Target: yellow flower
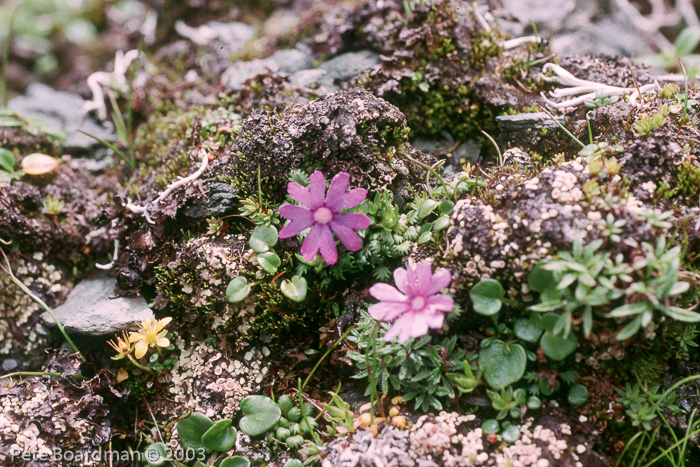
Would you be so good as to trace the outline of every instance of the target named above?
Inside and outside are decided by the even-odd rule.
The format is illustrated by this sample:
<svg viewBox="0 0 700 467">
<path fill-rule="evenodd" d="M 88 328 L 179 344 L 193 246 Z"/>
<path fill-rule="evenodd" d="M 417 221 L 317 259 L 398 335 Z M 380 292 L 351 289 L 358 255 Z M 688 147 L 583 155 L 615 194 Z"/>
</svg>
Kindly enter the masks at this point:
<svg viewBox="0 0 700 467">
<path fill-rule="evenodd" d="M 154 321 L 150 319 L 145 320 L 139 325 L 140 329 L 138 332 L 132 332 L 128 340 L 132 343 L 136 343 L 135 348 L 135 356 L 138 360 L 145 355 L 149 347 L 169 347 L 170 341 L 165 337 L 167 333 L 163 328 L 172 320 L 171 316 L 166 318 Z"/>
<path fill-rule="evenodd" d="M 131 350 L 131 346 L 130 339 L 126 332 L 123 332 L 124 335 L 115 337 L 115 341 L 108 341 L 108 344 L 117 352 L 117 356 L 111 358 L 117 360 L 121 359 L 125 357 L 129 354 Z"/>
</svg>

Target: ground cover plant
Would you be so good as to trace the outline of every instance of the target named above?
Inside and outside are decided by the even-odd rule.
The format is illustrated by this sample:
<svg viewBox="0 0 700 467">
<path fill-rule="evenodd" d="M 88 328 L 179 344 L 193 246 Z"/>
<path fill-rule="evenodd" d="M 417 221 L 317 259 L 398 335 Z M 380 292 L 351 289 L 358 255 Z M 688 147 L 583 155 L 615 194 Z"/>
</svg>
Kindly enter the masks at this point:
<svg viewBox="0 0 700 467">
<path fill-rule="evenodd" d="M 653 70 L 619 57 L 557 54 L 537 24 L 514 26 L 505 6 L 449 0 L 393 1 L 334 2 L 99 2 L 54 2 L 46 11 L 21 0 L 0 8 L 9 32 L 3 37 L 0 127 L 0 464 L 9 466 L 172 465 L 180 467 L 417 466 L 694 466 L 700 457 L 700 309 L 700 95 L 691 64 L 697 44 L 696 14 L 677 1 L 667 16 L 682 25 L 648 33 L 667 42 L 651 60 L 669 70 Z M 647 9 L 619 1 L 619 12 L 646 26 L 660 17 L 654 2 Z"/>
</svg>

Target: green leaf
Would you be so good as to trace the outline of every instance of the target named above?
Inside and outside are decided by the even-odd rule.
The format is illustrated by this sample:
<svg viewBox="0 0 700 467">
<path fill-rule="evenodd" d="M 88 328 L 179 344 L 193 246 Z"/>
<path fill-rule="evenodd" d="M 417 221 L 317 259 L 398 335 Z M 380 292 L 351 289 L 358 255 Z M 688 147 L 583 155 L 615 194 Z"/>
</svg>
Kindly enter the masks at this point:
<svg viewBox="0 0 700 467">
<path fill-rule="evenodd" d="M 692 53 L 700 42 L 700 28 L 694 27 L 687 27 L 680 33 L 674 42 L 674 46 L 676 58 L 682 58 Z"/>
<path fill-rule="evenodd" d="M 563 360 L 576 350 L 578 343 L 575 335 L 571 333 L 565 338 L 559 335 L 554 334 L 549 330 L 545 332 L 540 341 L 540 345 L 545 355 L 552 360 L 559 361 Z"/>
<path fill-rule="evenodd" d="M 195 450 L 203 448 L 208 451 L 210 450 L 202 443 L 202 436 L 214 425 L 213 421 L 204 415 L 198 412 L 194 412 L 186 418 L 178 422 L 177 426 L 177 430 L 180 441 L 185 448 L 190 448 Z"/>
<path fill-rule="evenodd" d="M 278 398 L 277 403 L 278 407 L 280 408 L 283 415 L 286 416 L 288 412 L 291 408 L 295 406 L 293 401 L 290 396 L 289 396 L 285 394 Z"/>
<path fill-rule="evenodd" d="M 281 260 L 277 254 L 271 251 L 266 252 L 258 254 L 257 259 L 258 265 L 264 270 L 270 274 L 276 274 L 277 270 L 281 264 Z"/>
<path fill-rule="evenodd" d="M 580 384 L 575 384 L 571 386 L 571 387 L 567 398 L 570 404 L 575 406 L 582 405 L 586 400 L 588 395 L 588 391 L 586 387 Z"/>
<path fill-rule="evenodd" d="M 249 294 L 251 289 L 248 283 L 246 278 L 242 276 L 238 276 L 231 280 L 226 290 L 226 296 L 229 302 L 236 303 L 241 301 L 245 299 Z"/>
<path fill-rule="evenodd" d="M 419 220 L 421 220 L 428 216 L 438 205 L 437 201 L 430 199 L 424 201 L 421 205 L 418 210 L 418 216 Z"/>
<path fill-rule="evenodd" d="M 303 467 L 303 463 L 300 460 L 296 459 L 290 459 L 282 466 L 285 467 Z"/>
<path fill-rule="evenodd" d="M 526 353 L 523 347 L 518 344 L 514 344 L 507 346 L 502 340 L 493 340 L 491 345 L 481 350 L 478 361 L 480 366 L 484 369 L 483 375 L 488 384 L 495 389 L 500 389 L 516 382 L 522 378 L 526 367 L 527 360 Z"/>
<path fill-rule="evenodd" d="M 482 425 L 482 429 L 483 433 L 488 434 L 498 433 L 499 429 L 500 429 L 498 420 L 493 419 L 489 419 L 484 421 Z"/>
<path fill-rule="evenodd" d="M 670 317 L 676 320 L 686 322 L 696 322 L 700 321 L 700 314 L 689 310 L 677 307 L 671 306 L 670 307 L 664 308 L 663 312 Z"/>
<path fill-rule="evenodd" d="M 144 457 L 148 465 L 155 466 L 159 466 L 163 465 L 166 461 L 168 456 L 168 451 L 167 447 L 164 443 L 160 442 L 151 444 L 144 449 Z"/>
<path fill-rule="evenodd" d="M 14 170 L 16 163 L 15 157 L 13 155 L 10 151 L 4 148 L 0 148 L 0 168 L 9 174 L 14 173 Z"/>
<path fill-rule="evenodd" d="M 509 443 L 513 443 L 519 440 L 520 435 L 520 431 L 518 427 L 514 425 L 510 425 L 503 431 L 502 436 L 505 441 Z"/>
<path fill-rule="evenodd" d="M 307 283 L 306 279 L 300 276 L 295 276 L 292 277 L 291 281 L 286 280 L 282 281 L 280 288 L 283 294 L 287 297 L 293 301 L 298 302 L 302 302 L 306 298 L 307 292 Z"/>
<path fill-rule="evenodd" d="M 528 284 L 531 290 L 538 292 L 542 292 L 547 289 L 553 288 L 557 285 L 554 279 L 554 273 L 551 271 L 543 268 L 544 263 L 540 263 L 535 266 L 528 276 Z"/>
<path fill-rule="evenodd" d="M 649 304 L 645 301 L 624 305 L 618 307 L 608 314 L 607 317 L 612 318 L 626 317 L 628 316 L 640 314 L 649 309 Z"/>
<path fill-rule="evenodd" d="M 423 244 L 429 241 L 432 237 L 432 232 L 428 230 L 429 231 L 426 231 L 420 235 L 417 241 L 418 244 Z"/>
<path fill-rule="evenodd" d="M 262 225 L 255 227 L 249 240 L 250 247 L 257 253 L 265 253 L 278 242 L 278 233 L 276 227 Z"/>
<path fill-rule="evenodd" d="M 470 297 L 473 303 L 475 312 L 483 315 L 490 316 L 498 313 L 502 305 L 501 299 L 504 297 L 505 291 L 499 282 L 493 279 L 483 279 L 472 288 L 470 292 Z"/>
<path fill-rule="evenodd" d="M 215 424 L 206 432 L 202 435 L 201 440 L 204 445 L 213 451 L 218 451 L 225 452 L 230 450 L 235 445 L 237 430 L 230 425 L 234 422 L 230 419 L 223 419 Z"/>
<path fill-rule="evenodd" d="M 515 321 L 514 326 L 514 332 L 517 337 L 528 342 L 534 343 L 538 341 L 543 331 L 542 320 L 541 315 L 534 313 L 527 319 L 521 318 Z"/>
<path fill-rule="evenodd" d="M 224 459 L 221 463 L 219 467 L 250 467 L 250 462 L 247 458 L 240 456 L 235 456 Z"/>
<path fill-rule="evenodd" d="M 239 424 L 239 428 L 245 433 L 250 436 L 257 436 L 263 434 L 274 426 L 281 417 L 281 410 L 273 400 L 268 397 L 259 395 L 248 396 L 241 401 L 240 408 L 244 415 Z"/>
<path fill-rule="evenodd" d="M 444 215 L 440 217 L 433 223 L 433 227 L 434 231 L 438 232 L 450 226 L 450 221 L 451 223 L 450 217 L 446 215 Z"/>
<path fill-rule="evenodd" d="M 448 199 L 442 201 L 438 207 L 438 211 L 439 210 L 441 214 L 450 214 L 452 210 L 454 207 L 454 202 L 453 202 Z"/>
<path fill-rule="evenodd" d="M 641 326 L 641 320 L 642 316 L 640 315 L 630 322 L 617 334 L 616 339 L 619 341 L 623 341 L 629 338 L 638 332 Z"/>
</svg>

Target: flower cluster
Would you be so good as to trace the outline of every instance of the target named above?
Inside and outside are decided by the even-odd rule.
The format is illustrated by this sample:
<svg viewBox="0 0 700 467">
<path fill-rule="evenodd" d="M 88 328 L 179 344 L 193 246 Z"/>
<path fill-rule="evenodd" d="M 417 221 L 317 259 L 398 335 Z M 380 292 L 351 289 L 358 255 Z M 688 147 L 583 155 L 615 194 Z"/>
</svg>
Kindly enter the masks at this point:
<svg viewBox="0 0 700 467">
<path fill-rule="evenodd" d="M 433 274 L 431 263 L 423 262 L 416 264 L 409 260 L 408 268 L 397 268 L 394 272 L 394 278 L 397 288 L 386 283 L 378 283 L 370 288 L 370 294 L 381 302 L 369 307 L 368 311 L 373 318 L 379 321 L 391 321 L 396 320 L 384 337 L 385 340 L 391 340 L 398 336 L 399 342 L 404 343 L 410 338 L 423 336 L 431 329 L 438 329 L 442 327 L 445 314 L 453 310 L 454 306 L 454 298 L 439 293 L 451 284 L 451 273 L 445 269 L 440 269 Z"/>
<path fill-rule="evenodd" d="M 344 209 L 350 209 L 359 205 L 366 198 L 367 190 L 359 188 L 348 190 L 349 174 L 341 172 L 332 179 L 326 196 L 324 175 L 319 171 L 315 171 L 310 177 L 308 189 L 295 182 L 288 184 L 288 192 L 291 197 L 303 205 L 285 204 L 280 209 L 280 214 L 291 221 L 279 232 L 279 238 L 290 238 L 310 228 L 309 232 L 302 244 L 301 251 L 303 258 L 307 261 L 312 261 L 319 252 L 327 264 L 335 264 L 338 259 L 338 253 L 333 234 L 335 234 L 344 246 L 350 251 L 358 251 L 362 246 L 362 241 L 355 230 L 368 228 L 371 220 L 364 214 L 343 212 Z"/>
</svg>

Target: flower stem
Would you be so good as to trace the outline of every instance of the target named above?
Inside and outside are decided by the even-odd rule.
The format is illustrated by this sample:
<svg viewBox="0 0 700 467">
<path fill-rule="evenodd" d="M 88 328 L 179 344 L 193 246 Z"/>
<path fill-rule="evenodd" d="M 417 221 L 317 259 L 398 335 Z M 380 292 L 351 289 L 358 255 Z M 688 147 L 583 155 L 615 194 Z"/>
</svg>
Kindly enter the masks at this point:
<svg viewBox="0 0 700 467">
<path fill-rule="evenodd" d="M 449 190 L 447 185 L 443 178 L 439 175 L 435 169 L 411 157 L 407 154 L 403 154 L 408 160 L 416 164 L 425 169 L 431 173 L 439 180 L 442 185 L 445 192 L 445 197 L 449 196 Z M 431 195 L 432 198 L 432 192 Z"/>
<path fill-rule="evenodd" d="M 132 363 L 139 368 L 148 372 L 152 373 L 155 371 L 150 368 L 147 367 L 135 360 L 133 356 L 131 354 L 127 354 L 127 356 Z"/>
</svg>

